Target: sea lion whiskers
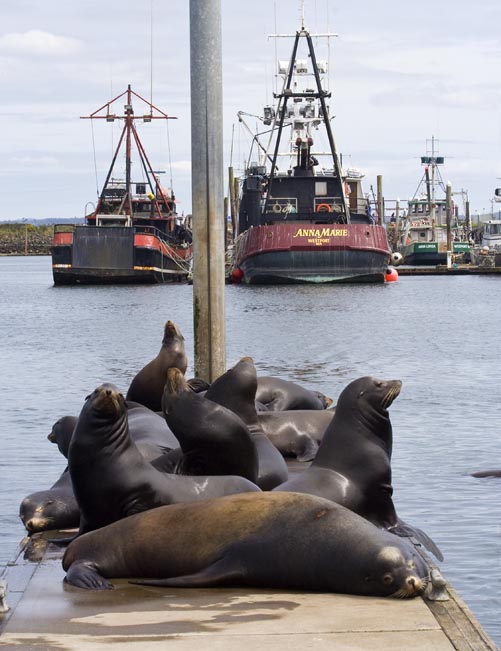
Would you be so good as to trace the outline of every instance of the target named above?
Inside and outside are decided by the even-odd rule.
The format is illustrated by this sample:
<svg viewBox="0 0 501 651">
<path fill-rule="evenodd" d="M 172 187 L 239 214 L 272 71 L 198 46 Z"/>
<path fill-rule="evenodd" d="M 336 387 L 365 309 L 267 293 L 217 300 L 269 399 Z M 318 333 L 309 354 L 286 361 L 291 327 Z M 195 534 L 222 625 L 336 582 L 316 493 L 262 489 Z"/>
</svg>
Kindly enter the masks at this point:
<svg viewBox="0 0 501 651">
<path fill-rule="evenodd" d="M 417 595 L 422 595 L 426 590 L 428 586 L 430 580 L 429 575 L 421 578 L 417 576 L 412 576 L 407 578 L 406 582 L 406 586 L 401 588 L 394 593 L 390 595 L 390 597 L 400 599 L 404 599 L 413 597 Z"/>
<path fill-rule="evenodd" d="M 381 402 L 381 408 L 388 409 L 396 398 L 397 398 L 400 393 L 402 386 L 402 382 L 398 380 L 394 380 L 396 381 L 392 381 L 392 385 L 384 396 Z"/>
</svg>

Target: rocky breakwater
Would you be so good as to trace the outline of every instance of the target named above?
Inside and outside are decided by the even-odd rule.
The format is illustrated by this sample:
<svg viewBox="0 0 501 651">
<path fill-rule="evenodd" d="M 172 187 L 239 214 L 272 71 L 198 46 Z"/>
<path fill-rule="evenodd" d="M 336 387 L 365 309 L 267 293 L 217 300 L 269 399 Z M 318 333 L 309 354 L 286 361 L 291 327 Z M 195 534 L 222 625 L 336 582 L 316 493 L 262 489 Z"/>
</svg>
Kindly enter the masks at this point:
<svg viewBox="0 0 501 651">
<path fill-rule="evenodd" d="M 0 255 L 50 255 L 50 251 L 53 232 L 53 227 L 50 225 L 44 225 L 38 226 L 31 224 L 15 223 L 9 224 L 0 224 Z"/>
</svg>

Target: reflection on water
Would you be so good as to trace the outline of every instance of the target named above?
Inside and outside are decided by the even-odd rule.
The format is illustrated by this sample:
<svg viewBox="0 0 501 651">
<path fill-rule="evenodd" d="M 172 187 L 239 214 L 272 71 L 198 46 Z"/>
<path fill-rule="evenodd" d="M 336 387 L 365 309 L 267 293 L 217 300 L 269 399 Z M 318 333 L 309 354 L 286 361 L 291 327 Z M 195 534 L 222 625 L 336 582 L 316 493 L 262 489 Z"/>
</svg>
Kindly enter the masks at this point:
<svg viewBox="0 0 501 651">
<path fill-rule="evenodd" d="M 394 498 L 400 517 L 424 529 L 440 545 L 446 560 L 440 567 L 492 637 L 500 644 L 501 524 L 501 479 L 473 479 L 467 474 L 475 469 L 501 467 L 501 449 L 498 421 L 501 339 L 498 332 L 501 277 L 403 277 L 395 284 L 380 286 L 300 287 L 226 287 L 227 362 L 230 367 L 243 355 L 252 355 L 259 372 L 301 382 L 336 399 L 348 382 L 364 374 L 403 381 L 402 392 L 390 409 L 394 432 L 393 474 Z M 66 465 L 57 448 L 46 440 L 52 425 L 62 415 L 79 413 L 85 396 L 102 381 L 112 381 L 125 392 L 133 376 L 160 348 L 165 320 L 172 319 L 182 330 L 191 364 L 193 357 L 192 288 L 187 285 L 140 287 L 99 287 L 53 288 L 49 258 L 0 258 L 1 352 L 2 438 L 0 444 L 0 565 L 8 562 L 24 532 L 17 514 L 21 499 L 31 492 L 49 487 Z"/>
</svg>

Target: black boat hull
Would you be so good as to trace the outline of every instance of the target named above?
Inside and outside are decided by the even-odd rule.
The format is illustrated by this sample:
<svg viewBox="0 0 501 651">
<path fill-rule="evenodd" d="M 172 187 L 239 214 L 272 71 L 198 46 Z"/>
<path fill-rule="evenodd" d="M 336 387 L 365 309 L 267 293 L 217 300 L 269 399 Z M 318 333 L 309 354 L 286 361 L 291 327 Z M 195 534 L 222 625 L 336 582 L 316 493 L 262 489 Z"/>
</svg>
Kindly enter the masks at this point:
<svg viewBox="0 0 501 651">
<path fill-rule="evenodd" d="M 191 248 L 174 246 L 149 233 L 139 233 L 132 227 L 105 227 L 77 226 L 72 233 L 56 233 L 52 249 L 52 265 L 54 285 L 101 284 L 148 284 L 183 281 L 187 279 Z"/>
</svg>

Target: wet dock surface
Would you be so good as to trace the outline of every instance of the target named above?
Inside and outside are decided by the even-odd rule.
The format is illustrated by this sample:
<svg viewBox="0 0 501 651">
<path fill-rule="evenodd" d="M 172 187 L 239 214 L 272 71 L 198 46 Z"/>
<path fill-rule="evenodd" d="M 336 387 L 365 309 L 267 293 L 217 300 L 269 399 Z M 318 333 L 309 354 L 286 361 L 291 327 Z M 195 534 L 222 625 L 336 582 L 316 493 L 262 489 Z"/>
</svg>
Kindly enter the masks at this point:
<svg viewBox="0 0 501 651">
<path fill-rule="evenodd" d="M 220 651 L 244 647 L 246 651 L 256 651 L 268 648 L 277 651 L 333 650 L 438 651 L 495 651 L 496 647 L 482 630 L 467 607 L 450 587 L 448 601 L 433 602 L 420 598 L 405 600 L 241 588 L 179 589 L 132 585 L 125 580 L 113 581 L 115 590 L 96 592 L 82 590 L 66 584 L 61 563 L 62 549 L 48 542 L 46 533 L 20 549 L 19 556 L 7 568 L 6 578 L 8 582 L 7 602 L 11 609 L 0 620 L 0 648 L 27 651 L 51 651 L 58 649 L 73 651 L 101 651 L 114 648 L 121 651 L 163 651 L 167 641 L 171 650 L 189 651 L 209 648 Z"/>
</svg>

